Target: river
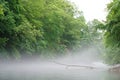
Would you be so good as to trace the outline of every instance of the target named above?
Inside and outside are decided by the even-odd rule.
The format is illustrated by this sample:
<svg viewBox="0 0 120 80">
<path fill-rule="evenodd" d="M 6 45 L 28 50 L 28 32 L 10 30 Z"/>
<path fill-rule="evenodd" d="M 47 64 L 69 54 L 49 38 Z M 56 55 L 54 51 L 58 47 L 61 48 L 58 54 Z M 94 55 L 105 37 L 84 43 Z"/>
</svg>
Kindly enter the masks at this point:
<svg viewBox="0 0 120 80">
<path fill-rule="evenodd" d="M 1 64 L 0 69 L 0 80 L 120 80 L 120 78 L 118 74 L 116 74 L 108 72 L 106 68 L 102 68 L 98 67 L 94 69 L 92 69 L 84 67 L 80 68 L 82 67 L 67 67 L 63 65 L 58 64 L 51 62 L 38 62 L 36 63 L 32 62 L 28 62 L 26 63 L 13 63 Z"/>
</svg>

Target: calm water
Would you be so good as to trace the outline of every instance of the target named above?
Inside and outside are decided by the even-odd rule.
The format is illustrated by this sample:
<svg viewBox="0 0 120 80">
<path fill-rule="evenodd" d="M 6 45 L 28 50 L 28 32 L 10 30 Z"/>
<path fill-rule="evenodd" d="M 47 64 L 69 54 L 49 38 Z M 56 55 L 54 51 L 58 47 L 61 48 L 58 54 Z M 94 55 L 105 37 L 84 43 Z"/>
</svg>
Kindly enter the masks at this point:
<svg viewBox="0 0 120 80">
<path fill-rule="evenodd" d="M 76 67 L 70 67 L 66 68 L 65 66 L 53 63 L 49 63 L 51 62 L 47 63 L 29 63 L 9 64 L 11 63 L 7 64 L 1 64 L 0 73 L 0 80 L 120 80 L 119 76 L 118 74 L 114 74 L 110 73 L 105 69 L 100 68 L 96 69 L 92 69 Z"/>
</svg>

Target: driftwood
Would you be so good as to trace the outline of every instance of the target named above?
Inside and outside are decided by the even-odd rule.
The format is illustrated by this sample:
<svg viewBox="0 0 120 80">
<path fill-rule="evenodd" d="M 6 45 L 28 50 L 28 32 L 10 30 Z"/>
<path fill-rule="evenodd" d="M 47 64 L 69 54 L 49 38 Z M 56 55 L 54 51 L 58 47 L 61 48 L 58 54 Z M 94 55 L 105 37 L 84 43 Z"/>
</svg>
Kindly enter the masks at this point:
<svg viewBox="0 0 120 80">
<path fill-rule="evenodd" d="M 74 65 L 66 64 L 54 61 L 52 61 L 53 63 L 65 66 L 66 68 L 73 67 L 79 67 L 91 69 L 95 69 L 96 67 L 84 65 L 85 66 L 81 65 Z"/>
</svg>

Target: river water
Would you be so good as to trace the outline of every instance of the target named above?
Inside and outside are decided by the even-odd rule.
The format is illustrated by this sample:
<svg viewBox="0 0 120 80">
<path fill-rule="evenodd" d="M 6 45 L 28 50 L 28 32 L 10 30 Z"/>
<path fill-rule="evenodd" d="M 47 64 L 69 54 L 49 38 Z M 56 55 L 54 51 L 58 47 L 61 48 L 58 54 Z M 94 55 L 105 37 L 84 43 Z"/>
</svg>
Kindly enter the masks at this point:
<svg viewBox="0 0 120 80">
<path fill-rule="evenodd" d="M 38 62 L 36 63 L 32 62 L 28 62 L 26 63 L 13 63 L 1 64 L 0 69 L 0 80 L 120 80 L 120 78 L 118 74 L 108 72 L 107 69 L 108 68 L 101 67 L 97 67 L 94 69 L 92 69 L 84 67 L 80 68 L 82 67 L 67 67 L 64 65 L 57 64 L 52 62 Z"/>
</svg>

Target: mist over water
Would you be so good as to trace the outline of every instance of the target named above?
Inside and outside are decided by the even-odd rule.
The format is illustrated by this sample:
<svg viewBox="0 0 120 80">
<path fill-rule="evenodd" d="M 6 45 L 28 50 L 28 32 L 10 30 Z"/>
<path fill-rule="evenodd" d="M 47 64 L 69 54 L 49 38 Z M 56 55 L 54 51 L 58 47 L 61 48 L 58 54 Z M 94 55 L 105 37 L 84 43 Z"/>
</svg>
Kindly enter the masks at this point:
<svg viewBox="0 0 120 80">
<path fill-rule="evenodd" d="M 0 70 L 0 80 L 119 80 L 120 78 L 118 76 L 114 76 L 110 74 L 107 70 L 108 70 L 109 66 L 103 63 L 103 62 L 99 56 L 99 54 L 97 54 L 97 50 L 93 48 L 91 48 L 84 51 L 79 52 L 72 54 L 66 55 L 65 57 L 54 59 L 40 60 L 42 59 L 32 59 L 28 61 L 25 60 L 16 62 L 1 63 Z M 79 67 L 82 66 L 90 66 L 95 67 L 92 69 L 88 67 Z M 68 65 L 74 65 L 72 66 L 66 66 Z"/>
</svg>

